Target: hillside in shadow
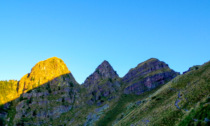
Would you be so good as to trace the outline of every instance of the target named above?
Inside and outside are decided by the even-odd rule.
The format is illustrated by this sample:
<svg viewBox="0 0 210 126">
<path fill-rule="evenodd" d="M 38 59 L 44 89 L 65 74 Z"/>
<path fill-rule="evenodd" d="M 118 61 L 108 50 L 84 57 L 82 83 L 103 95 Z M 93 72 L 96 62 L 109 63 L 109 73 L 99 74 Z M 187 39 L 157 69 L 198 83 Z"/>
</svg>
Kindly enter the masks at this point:
<svg viewBox="0 0 210 126">
<path fill-rule="evenodd" d="M 112 125 L 121 126 L 131 126 L 164 125 L 168 126 L 179 125 L 209 125 L 210 121 L 210 112 L 209 98 L 210 90 L 209 86 L 210 82 L 210 61 L 200 66 L 192 67 L 182 75 L 169 68 L 167 64 L 154 58 L 152 58 L 144 62 L 139 64 L 134 68 L 130 69 L 126 75 L 122 78 L 119 77 L 117 73 L 107 61 L 102 62 L 90 76 L 85 80 L 84 84 L 80 85 L 77 83 L 72 74 L 61 59 L 54 57 L 37 63 L 33 68 L 30 73 L 25 75 L 18 81 L 13 80 L 9 81 L 0 81 L 0 125 L 14 126 L 49 125 L 69 125 L 76 126 L 80 125 L 87 126 L 108 126 Z"/>
<path fill-rule="evenodd" d="M 78 99 L 79 101 L 79 90 L 80 92 L 79 86 L 73 77 L 71 73 L 67 74 L 65 74 L 55 78 L 48 82 L 41 85 L 22 94 L 17 98 L 1 106 L 0 112 L 1 120 L 1 125 L 7 124 L 12 125 L 30 125 L 43 124 L 59 117 L 60 115 L 69 111 L 75 106 L 79 105 Z"/>
</svg>

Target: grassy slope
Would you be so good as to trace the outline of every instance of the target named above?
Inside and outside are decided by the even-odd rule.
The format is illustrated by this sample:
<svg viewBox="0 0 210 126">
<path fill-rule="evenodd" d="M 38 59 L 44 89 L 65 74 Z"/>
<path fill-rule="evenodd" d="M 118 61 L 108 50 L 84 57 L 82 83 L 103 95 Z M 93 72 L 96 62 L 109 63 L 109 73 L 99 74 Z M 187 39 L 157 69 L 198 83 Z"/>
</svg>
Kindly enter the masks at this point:
<svg viewBox="0 0 210 126">
<path fill-rule="evenodd" d="M 95 125 L 104 126 L 114 124 L 114 125 L 125 126 L 133 124 L 134 125 L 152 125 L 156 126 L 171 125 L 208 125 L 204 120 L 206 118 L 210 119 L 209 114 L 210 109 L 209 104 L 209 99 L 208 99 L 210 92 L 210 62 L 204 65 L 199 69 L 177 77 L 171 81 L 167 84 L 145 93 L 139 96 L 133 95 L 123 95 L 119 98 L 118 102 L 112 101 L 104 103 L 104 104 L 108 103 L 110 106 L 109 111 L 102 115 L 100 119 Z M 83 125 L 85 121 L 88 114 L 100 106 L 90 106 L 86 105 L 81 108 L 75 108 L 68 112 L 61 115 L 59 119 L 52 120 L 51 124 L 56 125 L 62 124 L 79 125 Z M 14 108 L 16 104 L 15 100 L 10 109 L 8 116 L 12 121 L 16 112 Z M 174 105 L 178 98 L 181 102 L 177 103 L 180 108 L 179 109 Z M 142 101 L 139 105 L 135 104 L 138 101 Z M 198 121 L 196 122 L 192 119 L 197 119 Z M 11 120 L 10 123 L 9 125 L 13 125 Z M 185 112 L 186 109 L 190 111 Z"/>
<path fill-rule="evenodd" d="M 8 81 L 0 81 L 0 105 L 2 105 L 15 99 L 18 97 L 17 90 L 17 81 L 15 80 L 10 80 Z"/>
<path fill-rule="evenodd" d="M 207 117 L 209 120 L 209 114 L 207 113 L 209 111 L 209 102 L 207 103 L 203 102 L 209 97 L 210 91 L 210 62 L 208 62 L 199 69 L 177 77 L 162 87 L 154 93 L 153 93 L 151 97 L 148 97 L 143 100 L 148 101 L 137 106 L 133 107 L 127 115 L 119 120 L 115 125 L 119 126 L 124 125 L 151 125 L 155 126 L 174 125 L 180 125 L 184 124 L 187 125 L 194 124 L 193 118 L 197 118 L 203 126 L 208 124 L 204 121 Z M 107 113 L 107 114 L 102 121 L 106 119 L 105 125 L 110 125 L 116 117 L 113 115 L 114 118 L 111 120 L 107 120 L 106 116 L 113 116 L 108 114 L 114 113 L 114 109 Z M 117 112 L 120 113 L 125 113 L 126 109 L 122 109 Z M 201 111 L 201 116 L 197 117 L 195 116 Z M 129 104 L 130 101 L 126 101 L 122 104 Z M 194 113 L 194 117 L 193 115 L 192 118 L 190 113 Z M 199 105 L 204 103 L 206 105 Z M 177 105 L 176 107 L 175 103 L 177 102 Z M 101 122 L 97 123 L 100 124 Z"/>
<path fill-rule="evenodd" d="M 110 109 L 96 124 L 98 126 L 105 126 L 113 124 L 111 123 L 116 123 L 113 121 L 118 120 L 127 114 L 130 110 L 131 109 L 135 106 L 135 104 L 133 105 L 131 104 L 130 106 L 130 103 L 134 103 L 140 101 L 145 102 L 147 101 L 144 101 L 145 98 L 151 96 L 149 95 L 153 93 L 159 89 L 161 87 L 161 86 L 153 90 L 146 92 L 139 96 L 137 95 L 124 95 L 126 94 L 121 95 L 121 96 L 118 101 L 118 102 L 115 103 Z M 126 110 L 128 111 L 125 111 Z"/>
</svg>

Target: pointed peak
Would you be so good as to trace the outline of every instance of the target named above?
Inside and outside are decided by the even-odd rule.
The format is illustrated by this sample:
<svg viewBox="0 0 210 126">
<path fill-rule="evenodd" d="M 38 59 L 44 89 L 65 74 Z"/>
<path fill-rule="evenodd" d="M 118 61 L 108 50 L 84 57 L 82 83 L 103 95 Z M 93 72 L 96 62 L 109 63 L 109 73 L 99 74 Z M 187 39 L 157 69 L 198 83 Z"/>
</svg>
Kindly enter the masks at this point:
<svg viewBox="0 0 210 126">
<path fill-rule="evenodd" d="M 107 60 L 105 60 L 96 68 L 95 72 L 100 73 L 106 74 L 107 73 L 112 73 L 113 76 L 114 74 L 118 76 L 116 72 Z"/>
<path fill-rule="evenodd" d="M 112 67 L 108 61 L 106 60 L 105 60 L 96 68 L 103 67 Z"/>
<path fill-rule="evenodd" d="M 117 73 L 112 67 L 108 61 L 104 60 L 96 69 L 94 72 L 95 73 L 93 73 L 88 77 L 87 78 L 84 83 L 86 85 L 95 84 L 99 82 L 101 80 L 106 79 L 110 79 L 108 78 L 112 79 L 117 78 L 119 77 Z"/>
<path fill-rule="evenodd" d="M 100 64 L 108 64 L 110 63 L 106 60 L 105 60 Z"/>
</svg>

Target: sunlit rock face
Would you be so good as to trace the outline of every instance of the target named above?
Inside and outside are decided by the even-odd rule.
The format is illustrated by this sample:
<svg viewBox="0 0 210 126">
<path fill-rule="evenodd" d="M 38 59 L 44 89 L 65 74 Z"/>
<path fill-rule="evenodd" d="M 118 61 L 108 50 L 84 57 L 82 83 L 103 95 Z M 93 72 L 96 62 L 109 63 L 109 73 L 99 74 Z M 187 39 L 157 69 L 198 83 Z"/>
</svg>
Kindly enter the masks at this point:
<svg viewBox="0 0 210 126">
<path fill-rule="evenodd" d="M 151 89 L 153 89 L 162 84 L 164 84 L 166 83 L 178 75 L 180 74 L 176 72 L 169 68 L 169 66 L 165 63 L 154 58 L 152 58 L 150 59 L 137 65 L 138 66 L 134 68 L 129 71 L 122 79 L 123 83 L 127 84 L 126 88 L 124 89 L 124 93 L 127 94 L 132 94 L 130 93 L 139 94 L 137 95 L 142 94 L 142 93 Z"/>
<path fill-rule="evenodd" d="M 78 83 L 77 83 L 65 64 L 62 60 L 56 57 L 54 57 L 38 63 L 32 68 L 31 72 L 23 77 L 20 81 L 18 85 L 18 91 L 21 95 L 17 100 L 15 108 L 16 114 L 14 115 L 13 124 L 16 125 L 40 125 L 52 122 L 52 120 L 57 119 L 64 113 L 68 112 L 75 107 L 79 105 L 79 93 L 80 87 Z"/>
<path fill-rule="evenodd" d="M 61 59 L 54 57 L 38 63 L 32 68 L 31 72 L 22 78 L 19 82 L 15 81 L 0 81 L 0 103 L 6 103 L 0 106 L 0 125 L 17 126 L 26 125 L 34 125 L 38 126 L 47 125 L 52 126 L 56 125 L 78 126 L 95 125 L 99 126 L 104 125 L 143 125 L 146 123 L 138 120 L 147 120 L 151 125 L 155 124 L 160 125 L 169 121 L 173 121 L 167 124 L 174 124 L 174 120 L 169 120 L 173 117 L 177 118 L 177 122 L 187 115 L 173 115 L 179 109 L 184 111 L 189 110 L 193 110 L 193 106 L 201 103 L 199 102 L 205 98 L 209 101 L 208 94 L 209 74 L 210 62 L 203 66 L 190 68 L 193 69 L 185 74 L 176 77 L 179 73 L 176 72 L 169 68 L 167 64 L 154 58 L 148 60 L 140 64 L 136 67 L 132 69 L 121 79 L 116 72 L 107 61 L 102 62 L 90 76 L 85 80 L 84 84 L 80 85 L 76 82 L 73 76 Z M 165 109 L 169 115 L 167 121 L 163 121 L 157 122 L 156 120 L 165 116 Z M 204 117 L 198 121 L 203 121 L 208 120 Z M 188 104 L 188 100 L 192 101 L 194 105 Z M 168 84 L 162 87 L 158 86 L 166 83 Z M 12 101 L 7 103 L 7 99 Z M 195 120 L 200 119 L 196 117 Z"/>
<path fill-rule="evenodd" d="M 20 94 L 24 93 L 28 91 L 44 84 L 62 75 L 69 74 L 70 72 L 67 67 L 65 63 L 64 63 L 62 59 L 55 57 L 53 57 L 46 60 L 42 61 L 41 61 L 34 66 L 29 74 L 27 74 L 21 78 L 21 79 L 18 84 L 18 90 L 17 88 L 18 94 Z"/>
<path fill-rule="evenodd" d="M 8 81 L 0 81 L 0 105 L 2 105 L 11 101 L 17 98 L 18 97 L 19 97 L 18 93 L 17 92 L 17 82 L 19 81 L 14 80 L 10 80 Z"/>
</svg>

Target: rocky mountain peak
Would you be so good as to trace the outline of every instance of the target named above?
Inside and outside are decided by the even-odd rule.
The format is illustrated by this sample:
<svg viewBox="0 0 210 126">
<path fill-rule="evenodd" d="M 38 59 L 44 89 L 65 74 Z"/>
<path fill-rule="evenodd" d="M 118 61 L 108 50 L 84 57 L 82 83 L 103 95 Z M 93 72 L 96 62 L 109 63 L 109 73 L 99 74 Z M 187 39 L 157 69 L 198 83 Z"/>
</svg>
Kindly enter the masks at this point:
<svg viewBox="0 0 210 126">
<path fill-rule="evenodd" d="M 34 88 L 46 83 L 54 79 L 55 78 L 59 77 L 66 74 L 69 74 L 70 72 L 67 67 L 65 63 L 64 63 L 62 59 L 56 57 L 52 57 L 52 58 L 47 59 L 43 61 L 38 62 L 31 70 L 31 72 L 22 77 L 20 81 L 18 83 L 18 93 L 20 94 Z"/>
<path fill-rule="evenodd" d="M 166 64 L 166 63 L 159 60 L 155 58 L 151 58 L 147 60 L 139 64 L 138 64 L 136 68 L 138 69 L 139 68 L 152 68 L 150 69 L 155 70 L 163 68 L 168 68 L 168 64 Z"/>
<path fill-rule="evenodd" d="M 48 78 L 52 79 L 52 78 L 57 76 L 57 77 L 64 74 L 70 73 L 70 72 L 67 67 L 63 60 L 59 58 L 55 57 L 50 58 L 43 61 L 38 62 L 32 69 L 30 74 L 38 75 L 47 77 Z"/>
<path fill-rule="evenodd" d="M 168 64 L 155 58 L 151 58 L 139 64 L 134 68 L 130 69 L 128 73 L 122 78 L 123 82 L 128 84 L 129 86 L 126 87 L 124 91 L 127 94 L 131 93 L 140 94 L 146 91 L 156 87 L 159 85 L 164 84 L 172 79 L 178 75 L 180 74 L 176 72 L 169 68 Z"/>
<path fill-rule="evenodd" d="M 92 74 L 87 78 L 82 86 L 84 86 L 86 90 L 86 92 L 85 96 L 87 100 L 86 101 L 87 104 L 91 105 L 95 103 L 98 105 L 104 104 L 103 103 L 103 102 L 109 99 L 110 100 L 116 98 L 116 92 L 119 91 L 120 87 L 119 76 L 109 63 L 108 61 L 104 60 L 96 69 L 93 74 Z"/>
<path fill-rule="evenodd" d="M 99 73 L 102 77 L 103 78 L 114 78 L 118 77 L 118 74 L 116 72 L 109 63 L 109 62 L 105 60 L 106 61 L 104 61 L 97 67 L 96 72 L 98 72 L 98 75 Z"/>
<path fill-rule="evenodd" d="M 99 82 L 100 80 L 107 79 L 112 79 L 117 78 L 119 77 L 117 73 L 112 67 L 108 61 L 104 60 L 96 69 L 93 74 L 92 74 L 85 80 L 84 85 L 86 85 L 86 86 L 91 84 L 95 84 Z"/>
</svg>

